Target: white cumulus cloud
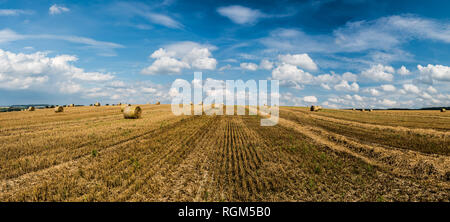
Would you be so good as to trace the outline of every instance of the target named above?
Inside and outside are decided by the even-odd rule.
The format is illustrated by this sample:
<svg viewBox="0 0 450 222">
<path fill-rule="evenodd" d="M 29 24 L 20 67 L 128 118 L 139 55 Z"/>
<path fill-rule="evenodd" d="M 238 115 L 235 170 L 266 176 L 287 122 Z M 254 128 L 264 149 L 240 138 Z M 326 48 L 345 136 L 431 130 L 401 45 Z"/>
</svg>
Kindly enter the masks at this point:
<svg viewBox="0 0 450 222">
<path fill-rule="evenodd" d="M 141 70 L 141 73 L 150 75 L 157 74 L 180 74 L 183 69 L 187 69 L 214 70 L 216 67 L 217 63 L 216 59 L 212 58 L 211 50 L 215 50 L 215 47 L 207 45 L 203 45 L 193 42 L 181 42 L 172 44 L 159 49 L 153 52 L 149 58 L 156 59 L 151 65 Z"/>
<path fill-rule="evenodd" d="M 394 85 L 388 84 L 383 85 L 381 86 L 382 90 L 388 92 L 392 92 L 396 90 L 396 87 Z"/>
<path fill-rule="evenodd" d="M 359 85 L 355 82 L 354 82 L 351 84 L 344 80 L 343 79 L 340 83 L 334 86 L 334 89 L 338 91 L 349 91 L 358 92 L 359 90 Z"/>
<path fill-rule="evenodd" d="M 310 103 L 316 103 L 318 101 L 316 97 L 314 96 L 305 96 L 304 98 L 303 96 L 303 101 Z"/>
<path fill-rule="evenodd" d="M 0 88 L 13 89 L 26 89 L 33 88 L 37 90 L 48 90 L 56 86 L 62 93 L 77 93 L 83 88 L 82 83 L 90 84 L 101 83 L 114 79 L 114 75 L 108 73 L 94 72 L 87 72 L 83 69 L 75 66 L 71 63 L 77 61 L 77 57 L 69 55 L 60 55 L 53 57 L 49 57 L 46 53 L 38 52 L 30 54 L 18 53 L 18 54 L 0 49 Z"/>
<path fill-rule="evenodd" d="M 379 90 L 378 92 L 378 90 L 374 88 L 370 88 L 370 89 L 365 90 L 373 96 L 379 96 L 381 94 Z"/>
<path fill-rule="evenodd" d="M 311 71 L 316 71 L 318 68 L 316 63 L 310 58 L 308 54 L 298 54 L 290 55 L 292 54 L 288 54 L 284 55 L 279 55 L 279 61 L 283 63 L 299 66 L 300 68 L 305 69 Z"/>
<path fill-rule="evenodd" d="M 152 65 L 146 68 L 141 71 L 142 74 L 147 74 L 151 75 L 154 74 L 177 74 L 181 73 L 182 69 L 186 68 L 190 68 L 190 65 L 186 63 L 170 57 L 161 57 L 154 61 Z"/>
<path fill-rule="evenodd" d="M 434 94 L 436 94 L 438 92 L 434 87 L 430 86 L 427 88 L 427 90 L 428 92 Z"/>
<path fill-rule="evenodd" d="M 70 10 L 70 9 L 64 6 L 59 5 L 55 4 L 51 5 L 53 6 L 50 6 L 49 10 L 49 14 L 52 15 L 60 14 L 64 12 L 69 12 Z"/>
<path fill-rule="evenodd" d="M 380 104 L 383 106 L 387 107 L 391 107 L 397 104 L 397 102 L 392 100 L 386 99 L 382 99 L 384 100 L 380 100 L 379 103 Z"/>
<path fill-rule="evenodd" d="M 259 66 L 261 69 L 270 70 L 273 68 L 273 62 L 270 61 L 266 59 L 263 59 L 260 64 Z"/>
<path fill-rule="evenodd" d="M 398 69 L 397 72 L 398 74 L 403 75 L 409 75 L 411 72 L 404 66 L 400 66 L 402 67 Z"/>
<path fill-rule="evenodd" d="M 243 69 L 252 71 L 256 71 L 258 69 L 258 65 L 254 63 L 241 63 L 240 66 Z"/>
<path fill-rule="evenodd" d="M 298 68 L 294 65 L 288 64 L 282 64 L 274 69 L 272 72 L 272 79 L 283 80 L 291 81 L 302 84 L 310 83 L 313 78 L 313 76 L 309 73 L 302 70 Z"/>
<path fill-rule="evenodd" d="M 238 5 L 231 5 L 233 6 L 221 7 L 216 10 L 219 14 L 230 19 L 232 21 L 237 24 L 244 25 L 249 25 L 254 24 L 261 18 L 267 16 L 259 10 L 253 9 L 246 7 Z"/>
<path fill-rule="evenodd" d="M 442 65 L 434 65 L 429 64 L 425 67 L 420 65 L 417 66 L 422 79 L 430 83 L 434 81 L 450 81 L 450 67 Z"/>
<path fill-rule="evenodd" d="M 384 81 L 391 82 L 393 79 L 393 74 L 395 71 L 393 67 L 389 66 L 384 66 L 380 64 L 376 65 L 372 65 L 369 69 L 364 70 L 361 72 L 361 76 L 365 78 L 366 80 L 380 82 Z"/>
<path fill-rule="evenodd" d="M 412 84 L 403 84 L 403 90 L 406 92 L 408 92 L 416 94 L 420 93 L 420 89 L 416 86 Z"/>
</svg>

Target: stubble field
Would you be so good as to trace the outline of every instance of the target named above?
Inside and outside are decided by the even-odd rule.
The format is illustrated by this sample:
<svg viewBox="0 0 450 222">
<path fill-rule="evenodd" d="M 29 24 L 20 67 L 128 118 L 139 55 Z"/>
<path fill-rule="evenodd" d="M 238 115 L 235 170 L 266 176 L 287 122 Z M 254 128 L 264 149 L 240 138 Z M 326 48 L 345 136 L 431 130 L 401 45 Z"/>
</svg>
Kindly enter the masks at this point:
<svg viewBox="0 0 450 222">
<path fill-rule="evenodd" d="M 140 119 L 124 119 L 119 107 L 108 106 L 98 107 L 68 107 L 61 113 L 54 113 L 53 109 L 45 109 L 28 112 L 0 113 L 0 201 L 450 201 L 450 112 L 428 111 L 379 111 L 367 112 L 325 109 L 318 112 L 310 112 L 307 108 L 295 107 L 280 107 L 280 119 L 278 125 L 271 127 L 260 126 L 260 116 L 229 116 L 225 115 L 177 116 L 172 114 L 170 105 L 142 105 L 143 113 Z"/>
</svg>

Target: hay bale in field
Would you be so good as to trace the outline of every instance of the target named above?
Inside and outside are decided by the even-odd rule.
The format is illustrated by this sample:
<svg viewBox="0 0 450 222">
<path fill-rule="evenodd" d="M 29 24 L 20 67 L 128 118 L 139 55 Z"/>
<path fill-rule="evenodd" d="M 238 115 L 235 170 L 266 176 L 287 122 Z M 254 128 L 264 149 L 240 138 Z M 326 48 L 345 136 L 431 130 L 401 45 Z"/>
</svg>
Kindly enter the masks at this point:
<svg viewBox="0 0 450 222">
<path fill-rule="evenodd" d="M 141 117 L 142 109 L 141 110 L 140 106 L 126 106 L 124 109 L 123 114 L 125 119 L 137 119 Z"/>
<path fill-rule="evenodd" d="M 75 107 L 75 105 L 74 104 L 70 104 L 70 105 L 67 106 L 69 107 Z"/>
<path fill-rule="evenodd" d="M 160 102 L 159 101 L 154 104 L 156 105 L 160 105 Z"/>
<path fill-rule="evenodd" d="M 440 112 L 446 112 L 446 109 L 445 108 L 441 108 Z"/>
<path fill-rule="evenodd" d="M 352 108 L 353 111 L 356 111 L 356 108 Z"/>
<path fill-rule="evenodd" d="M 132 106 L 129 104 L 121 104 L 121 112 L 125 111 L 123 110 L 128 106 Z"/>
<path fill-rule="evenodd" d="M 55 107 L 54 112 L 55 110 L 55 113 L 63 112 L 64 108 L 62 106 L 59 106 Z"/>
<path fill-rule="evenodd" d="M 310 111 L 318 111 L 323 107 L 319 106 L 314 106 L 314 105 L 310 107 Z"/>
<path fill-rule="evenodd" d="M 373 110 L 374 109 L 369 109 L 369 112 L 372 112 Z"/>
<path fill-rule="evenodd" d="M 98 102 L 97 102 L 93 105 L 96 106 L 100 106 L 102 105 Z"/>
<path fill-rule="evenodd" d="M 362 112 L 365 112 L 365 109 L 361 109 Z"/>
<path fill-rule="evenodd" d="M 33 106 L 29 106 L 31 107 L 28 107 L 27 111 L 35 111 L 35 107 Z"/>
</svg>

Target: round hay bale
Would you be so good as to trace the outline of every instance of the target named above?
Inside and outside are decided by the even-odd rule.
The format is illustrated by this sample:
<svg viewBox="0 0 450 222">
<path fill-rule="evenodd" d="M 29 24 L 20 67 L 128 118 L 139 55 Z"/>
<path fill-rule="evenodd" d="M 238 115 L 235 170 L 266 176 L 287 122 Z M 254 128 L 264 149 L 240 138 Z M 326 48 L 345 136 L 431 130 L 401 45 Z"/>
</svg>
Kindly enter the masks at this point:
<svg viewBox="0 0 450 222">
<path fill-rule="evenodd" d="M 446 109 L 445 108 L 441 108 L 440 112 L 441 111 L 442 112 L 446 112 Z"/>
<path fill-rule="evenodd" d="M 353 111 L 356 111 L 356 108 L 352 108 Z"/>
<path fill-rule="evenodd" d="M 71 104 L 67 107 L 75 107 L 75 105 L 73 104 Z"/>
<path fill-rule="evenodd" d="M 98 102 L 97 102 L 93 105 L 96 106 L 100 106 L 102 105 Z"/>
<path fill-rule="evenodd" d="M 126 106 L 124 109 L 123 114 L 125 119 L 137 119 L 141 117 L 142 109 L 141 110 L 140 106 Z"/>
<path fill-rule="evenodd" d="M 372 112 L 373 110 L 374 109 L 369 109 L 369 112 Z"/>
<path fill-rule="evenodd" d="M 128 104 L 121 104 L 121 112 L 123 112 L 125 108 L 125 107 L 130 106 L 132 105 Z"/>
<path fill-rule="evenodd" d="M 320 109 L 319 106 L 314 106 L 314 105 L 310 107 L 310 111 L 318 111 Z"/>
<path fill-rule="evenodd" d="M 56 113 L 63 112 L 64 110 L 65 109 L 61 106 L 57 106 L 57 108 L 56 106 L 54 110 L 55 112 Z"/>
<path fill-rule="evenodd" d="M 35 107 L 33 106 L 29 106 L 31 107 L 28 107 L 27 111 L 35 111 Z"/>
<path fill-rule="evenodd" d="M 159 105 L 160 105 L 160 102 L 159 101 L 154 104 Z"/>
<path fill-rule="evenodd" d="M 362 112 L 365 112 L 365 109 L 361 109 Z"/>
</svg>

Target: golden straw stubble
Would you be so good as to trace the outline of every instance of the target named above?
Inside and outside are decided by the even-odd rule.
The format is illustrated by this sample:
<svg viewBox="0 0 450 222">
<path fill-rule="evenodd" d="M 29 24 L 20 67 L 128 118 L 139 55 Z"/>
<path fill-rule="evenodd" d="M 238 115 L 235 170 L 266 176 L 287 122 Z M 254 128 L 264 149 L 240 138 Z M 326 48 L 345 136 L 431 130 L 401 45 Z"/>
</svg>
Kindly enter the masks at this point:
<svg viewBox="0 0 450 222">
<path fill-rule="evenodd" d="M 136 119 L 140 118 L 142 113 L 142 108 L 141 110 L 140 106 L 126 106 L 124 109 L 123 114 L 125 119 Z"/>
</svg>

